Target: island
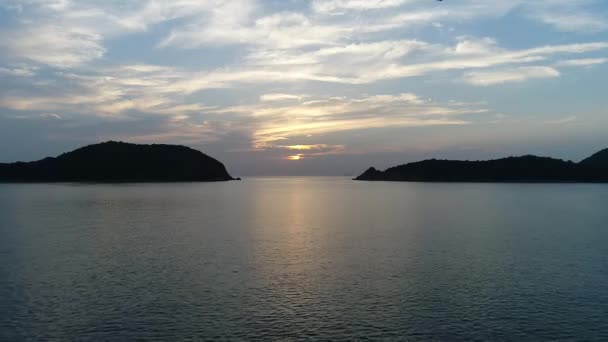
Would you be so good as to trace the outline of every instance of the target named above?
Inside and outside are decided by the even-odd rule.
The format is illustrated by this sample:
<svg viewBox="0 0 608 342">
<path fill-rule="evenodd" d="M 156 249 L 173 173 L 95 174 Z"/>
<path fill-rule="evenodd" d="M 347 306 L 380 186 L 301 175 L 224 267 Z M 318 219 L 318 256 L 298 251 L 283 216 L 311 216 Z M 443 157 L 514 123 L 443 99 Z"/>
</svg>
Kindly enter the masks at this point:
<svg viewBox="0 0 608 342">
<path fill-rule="evenodd" d="M 29 162 L 0 163 L 0 182 L 178 182 L 225 181 L 234 180 L 221 162 L 197 150 L 184 146 L 176 145 L 154 144 L 148 145 L 109 141 L 83 147 L 56 157 L 49 157 L 41 160 Z"/>
<path fill-rule="evenodd" d="M 389 168 L 382 172 L 372 167 L 354 179 L 361 181 L 394 181 L 417 182 L 535 182 L 542 183 L 561 182 L 608 183 L 608 149 L 605 149 L 578 163 L 551 158 L 529 155 L 518 157 L 511 157 L 493 160 L 477 161 L 438 160 L 434 159 L 411 163 Z"/>
</svg>

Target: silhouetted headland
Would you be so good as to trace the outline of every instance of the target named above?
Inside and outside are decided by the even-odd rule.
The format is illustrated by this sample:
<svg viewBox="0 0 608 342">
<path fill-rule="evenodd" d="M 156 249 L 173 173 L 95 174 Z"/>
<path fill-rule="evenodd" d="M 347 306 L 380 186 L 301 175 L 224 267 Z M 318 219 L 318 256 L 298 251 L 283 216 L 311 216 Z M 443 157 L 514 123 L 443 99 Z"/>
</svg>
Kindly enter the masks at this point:
<svg viewBox="0 0 608 342">
<path fill-rule="evenodd" d="M 354 180 L 369 181 L 398 181 L 421 182 L 603 182 L 608 182 L 608 148 L 578 163 L 545 157 L 540 157 L 531 155 L 484 161 L 470 161 L 438 160 L 434 159 L 406 164 L 390 168 L 384 171 L 380 171 L 372 167 L 359 176 Z"/>
<path fill-rule="evenodd" d="M 0 181 L 7 182 L 168 182 L 191 181 L 224 181 L 233 180 L 222 163 L 215 159 L 186 146 L 157 144 L 145 145 L 110 141 L 104 143 L 89 145 L 61 155 L 55 158 L 50 157 L 37 161 L 0 164 Z"/>
<path fill-rule="evenodd" d="M 580 164 L 589 167 L 608 169 L 608 149 L 605 149 L 601 151 L 594 154 L 588 158 L 585 159 L 580 162 Z"/>
</svg>

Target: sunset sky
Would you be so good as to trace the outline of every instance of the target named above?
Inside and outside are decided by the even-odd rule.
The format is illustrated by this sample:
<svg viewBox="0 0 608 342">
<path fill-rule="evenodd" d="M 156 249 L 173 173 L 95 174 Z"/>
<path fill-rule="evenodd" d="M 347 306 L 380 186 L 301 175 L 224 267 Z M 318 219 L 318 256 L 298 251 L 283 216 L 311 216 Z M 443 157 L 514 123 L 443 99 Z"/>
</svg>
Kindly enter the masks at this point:
<svg viewBox="0 0 608 342">
<path fill-rule="evenodd" d="M 530 153 L 579 160 L 608 145 L 608 0 L 325 0 L 167 0 L 104 1 L 98 0 L 0 0 L 0 162 L 41 159 L 91 143 L 114 140 L 142 143 L 187 144 L 223 161 L 234 176 L 263 175 L 355 175 L 370 166 L 381 168 L 426 158 L 482 159 Z"/>
</svg>

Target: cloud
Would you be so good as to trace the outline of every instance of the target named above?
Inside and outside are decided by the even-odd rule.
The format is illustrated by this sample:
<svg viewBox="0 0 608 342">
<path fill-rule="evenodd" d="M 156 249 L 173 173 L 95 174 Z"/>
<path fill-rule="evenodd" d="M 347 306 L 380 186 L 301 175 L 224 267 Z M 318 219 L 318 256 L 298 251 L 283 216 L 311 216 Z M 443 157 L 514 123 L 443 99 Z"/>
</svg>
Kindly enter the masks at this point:
<svg viewBox="0 0 608 342">
<path fill-rule="evenodd" d="M 130 141 L 144 143 L 177 143 L 190 145 L 207 144 L 221 140 L 223 136 L 229 134 L 233 130 L 224 122 L 216 122 L 206 121 L 194 122 L 183 120 L 170 120 L 165 122 L 165 126 L 161 127 L 159 132 L 154 132 L 141 134 L 132 134 L 129 138 Z"/>
<path fill-rule="evenodd" d="M 558 29 L 562 31 L 567 31 L 596 32 L 604 31 L 608 29 L 608 23 L 605 18 L 589 13 L 546 13 L 542 14 L 539 14 L 540 19 L 545 23 L 555 26 Z"/>
<path fill-rule="evenodd" d="M 313 14 L 299 11 L 268 12 L 261 3 L 241 0 L 235 1 L 221 1 L 201 20 L 193 20 L 173 28 L 170 33 L 158 46 L 163 47 L 175 47 L 193 49 L 205 47 L 232 45 L 242 45 L 268 49 L 289 49 L 322 46 L 339 46 L 367 39 L 376 34 L 400 28 L 407 30 L 424 26 L 438 26 L 440 20 L 455 22 L 486 17 L 502 16 L 517 7 L 520 2 L 489 3 L 476 0 L 465 0 L 461 4 L 448 7 L 430 3 L 408 0 L 343 0 L 313 1 L 312 6 Z M 362 17 L 358 12 L 380 9 L 394 9 L 394 11 L 383 11 Z M 348 15 L 327 17 L 322 14 L 348 14 Z"/>
<path fill-rule="evenodd" d="M 532 79 L 552 78 L 559 77 L 560 72 L 550 67 L 520 67 L 518 68 L 474 72 L 472 72 L 465 74 L 464 79 L 467 83 L 477 86 L 487 86 L 506 83 L 523 82 Z"/>
<path fill-rule="evenodd" d="M 118 117 L 129 111 L 138 111 L 152 114 L 177 115 L 203 111 L 210 108 L 198 102 L 187 101 L 164 88 L 177 77 L 184 77 L 172 68 L 152 65 L 126 65 L 118 68 L 101 68 L 95 72 L 91 72 L 86 75 L 80 75 L 62 72 L 54 74 L 55 82 L 41 86 L 36 86 L 37 80 L 32 80 L 27 88 L 20 91 L 16 89 L 0 97 L 0 106 L 14 110 L 27 111 L 43 111 L 52 110 L 91 116 L 107 117 L 111 116 Z M 43 93 L 35 94 L 30 94 L 35 90 Z"/>
<path fill-rule="evenodd" d="M 552 120 L 546 121 L 547 124 L 560 125 L 573 123 L 577 121 L 578 120 L 577 116 L 569 116 L 567 117 L 561 118 L 556 120 Z"/>
<path fill-rule="evenodd" d="M 557 66 L 572 67 L 588 67 L 601 64 L 608 63 L 608 58 L 589 58 L 585 59 L 575 59 L 558 61 L 556 64 Z"/>
<path fill-rule="evenodd" d="M 368 43 L 355 43 L 330 47 L 322 47 L 316 50 L 309 51 L 291 50 L 271 50 L 263 49 L 255 50 L 246 57 L 250 65 L 268 65 L 279 66 L 298 65 L 302 66 L 309 65 L 323 65 L 337 63 L 344 65 L 356 65 L 368 63 L 382 63 L 393 62 L 405 56 L 415 52 L 427 50 L 432 48 L 428 43 L 417 40 L 390 40 L 386 41 L 379 41 Z"/>
<path fill-rule="evenodd" d="M 276 148 L 291 150 L 302 151 L 321 151 L 329 149 L 338 148 L 343 148 L 343 145 L 340 145 L 330 146 L 326 144 L 315 144 L 313 145 L 296 145 L 280 146 L 276 146 Z"/>
<path fill-rule="evenodd" d="M 55 81 L 68 82 L 72 87 L 66 88 L 60 84 L 44 85 L 44 92 L 56 92 L 52 94 L 32 95 L 15 91 L 0 98 L 0 105 L 17 110 L 64 110 L 103 116 L 115 115 L 134 110 L 152 113 L 167 114 L 173 111 L 175 115 L 206 111 L 210 106 L 186 98 L 192 94 L 208 89 L 248 87 L 248 85 L 295 84 L 307 81 L 341 84 L 368 84 L 384 80 L 413 77 L 434 73 L 465 70 L 464 80 L 473 85 L 485 85 L 559 76 L 559 72 L 549 67 L 522 66 L 496 69 L 501 66 L 523 64 L 545 60 L 552 55 L 579 54 L 608 48 L 608 43 L 601 42 L 544 46 L 514 51 L 498 47 L 497 41 L 488 38 L 463 37 L 453 47 L 413 40 L 388 41 L 360 44 L 351 44 L 341 47 L 323 48 L 296 56 L 296 51 L 288 54 L 308 63 L 282 65 L 275 63 L 277 57 L 256 57 L 257 63 L 243 65 L 237 68 L 225 68 L 208 71 L 194 72 L 176 67 L 146 64 L 132 64 L 88 70 L 85 74 L 62 72 L 55 74 Z M 263 102 L 296 99 L 301 100 L 306 96 L 295 94 L 271 93 L 258 95 Z M 427 62 L 407 64 L 411 54 Z M 596 62 L 598 60 L 587 60 L 576 64 Z M 26 92 L 38 87 L 33 84 Z"/>
<path fill-rule="evenodd" d="M 55 25 L 33 27 L 15 31 L 6 31 L 0 35 L 0 47 L 3 47 L 11 56 L 24 59 L 29 62 L 34 62 L 48 65 L 59 68 L 68 68 L 82 65 L 88 62 L 102 57 L 106 51 L 102 44 L 102 36 L 90 30 L 82 28 L 67 28 Z"/>
<path fill-rule="evenodd" d="M 0 46 L 12 59 L 23 59 L 57 68 L 72 68 L 79 67 L 103 57 L 107 51 L 104 42 L 109 39 L 148 30 L 151 25 L 179 18 L 196 17 L 213 10 L 216 1 L 206 0 L 195 1 L 187 0 L 166 1 L 160 0 L 139 0 L 116 6 L 115 2 L 95 1 L 46 0 L 27 1 L 22 0 L 8 0 L 3 9 L 10 11 L 10 16 L 14 18 L 15 25 L 0 34 Z"/>
<path fill-rule="evenodd" d="M 535 48 L 511 51 L 502 49 L 491 53 L 481 53 L 463 58 L 458 56 L 459 53 L 454 50 L 447 49 L 443 57 L 431 62 L 412 64 L 394 64 L 379 68 L 374 68 L 359 74 L 355 80 L 361 83 L 368 83 L 384 79 L 390 79 L 420 76 L 432 73 L 459 70 L 486 69 L 499 66 L 513 64 L 526 64 L 544 60 L 549 56 L 556 54 L 573 54 L 606 49 L 608 48 L 608 42 L 598 42 L 596 43 L 572 44 L 543 46 Z M 533 67 L 526 68 L 522 67 L 518 74 L 527 73 L 534 75 L 542 74 L 555 76 L 555 70 L 549 70 L 545 68 L 540 69 Z"/>
<path fill-rule="evenodd" d="M 38 68 L 24 64 L 16 66 L 0 67 L 0 75 L 10 76 L 15 77 L 31 77 L 35 76 Z"/>
<path fill-rule="evenodd" d="M 216 113 L 239 113 L 243 115 L 249 115 L 254 118 L 253 133 L 253 147 L 264 149 L 287 145 L 275 143 L 288 139 L 346 131 L 393 127 L 412 127 L 442 125 L 465 125 L 467 121 L 457 117 L 465 114 L 482 113 L 487 110 L 477 105 L 461 103 L 438 104 L 409 93 L 393 95 L 376 95 L 357 98 L 336 97 L 320 98 L 315 98 L 302 103 L 283 104 L 275 103 L 264 103 L 218 109 Z M 293 144 L 297 146 L 302 144 Z"/>
<path fill-rule="evenodd" d="M 60 120 L 64 119 L 58 114 L 52 113 L 39 113 L 41 114 L 31 115 L 9 115 L 8 117 L 13 119 L 24 120 L 36 120 L 40 119 L 45 120 Z"/>
<path fill-rule="evenodd" d="M 569 32 L 581 32 L 586 33 L 599 32 L 608 30 L 608 14 L 605 10 L 601 12 L 593 9 L 602 4 L 604 0 L 544 0 L 542 1 L 530 1 L 526 4 L 522 5 L 527 11 L 529 17 L 533 19 L 552 26 L 560 31 Z"/>
<path fill-rule="evenodd" d="M 214 13 L 210 20 L 191 24 L 185 27 L 175 29 L 160 43 L 160 47 L 167 47 L 196 48 L 207 45 L 252 45 L 269 47 L 275 49 L 285 49 L 301 47 L 330 45 L 342 40 L 350 33 L 350 28 L 333 25 L 324 25 L 315 23 L 303 14 L 291 12 L 276 13 L 256 19 L 252 22 L 243 17 L 241 21 L 233 19 L 226 21 L 226 16 L 230 17 L 234 13 Z M 244 11 L 239 6 L 229 6 L 235 7 L 235 11 Z"/>
<path fill-rule="evenodd" d="M 187 115 L 192 112 L 204 112 L 210 107 L 200 102 L 187 97 L 205 89 L 240 88 L 252 85 L 297 84 L 304 82 L 319 82 L 350 85 L 369 84 L 384 80 L 413 77 L 442 72 L 465 71 L 464 79 L 472 85 L 488 85 L 509 82 L 522 82 L 529 79 L 557 77 L 560 73 L 551 67 L 525 66 L 511 66 L 546 60 L 554 55 L 578 54 L 607 49 L 608 42 L 599 42 L 543 46 L 520 50 L 510 50 L 499 47 L 495 39 L 487 38 L 461 37 L 455 45 L 449 46 L 414 40 L 391 40 L 322 48 L 298 54 L 298 50 L 283 51 L 283 55 L 261 55 L 256 51 L 246 58 L 257 62 L 244 64 L 238 67 L 195 72 L 180 67 L 146 64 L 127 64 L 114 67 L 104 67 L 77 73 L 59 72 L 54 75 L 54 82 L 40 87 L 36 85 L 39 79 L 33 79 L 31 87 L 21 92 L 14 90 L 0 98 L 0 106 L 17 110 L 64 110 L 103 116 L 116 115 L 132 110 L 161 114 Z M 259 95 L 262 102 L 281 101 L 292 99 L 302 100 L 305 96 L 296 94 L 269 93 Z M 582 59 L 560 62 L 564 65 L 598 63 L 604 59 Z M 39 89 L 47 94 L 33 95 L 28 93 L 33 89 Z M 0 72 L 13 75 L 16 69 L 3 68 Z M 288 64 L 278 64 L 282 58 Z M 71 84 L 68 89 L 61 82 Z M 294 59 L 299 59 L 294 63 L 288 63 Z"/>
<path fill-rule="evenodd" d="M 344 10 L 366 10 L 387 8 L 400 6 L 408 2 L 413 2 L 410 0 L 314 0 L 312 3 L 312 7 L 315 12 L 326 14 L 334 14 L 339 13 Z"/>
<path fill-rule="evenodd" d="M 324 156 L 344 153 L 343 152 L 347 149 L 345 145 L 314 144 L 313 144 L 302 144 L 298 145 L 288 145 L 266 146 L 264 150 L 271 151 L 276 151 L 281 152 L 282 158 L 290 160 L 299 160 L 312 157 Z M 295 151 L 299 153 L 293 155 L 289 155 Z"/>
<path fill-rule="evenodd" d="M 456 45 L 450 52 L 455 55 L 460 56 L 466 56 L 485 55 L 504 52 L 504 50 L 498 47 L 495 39 L 488 37 L 479 38 L 473 37 L 468 37 L 460 37 L 459 41 Z"/>
<path fill-rule="evenodd" d="M 237 68 L 226 68 L 205 72 L 192 73 L 182 72 L 171 82 L 167 82 L 157 88 L 163 92 L 192 94 L 205 89 L 237 87 L 250 84 L 295 83 L 306 81 L 311 81 L 342 84 L 369 84 L 383 80 L 415 77 L 434 73 L 463 70 L 485 69 L 508 65 L 526 64 L 545 60 L 553 55 L 564 54 L 577 54 L 608 49 L 608 42 L 602 42 L 556 45 L 550 45 L 520 50 L 509 50 L 500 48 L 490 40 L 482 39 L 478 42 L 468 39 L 464 49 L 461 41 L 453 47 L 417 41 L 389 41 L 366 44 L 364 49 L 357 45 L 350 45 L 340 48 L 323 48 L 310 53 L 284 52 L 270 53 L 266 51 L 262 56 L 257 52 L 247 58 L 256 61 Z M 417 53 L 426 62 L 416 63 L 408 63 L 402 59 L 411 53 Z M 521 70 L 528 71 L 536 76 L 535 68 Z"/>
<path fill-rule="evenodd" d="M 40 117 L 45 118 L 53 119 L 57 120 L 61 120 L 62 118 L 59 114 L 53 113 L 42 113 L 40 116 Z"/>
<path fill-rule="evenodd" d="M 272 11 L 266 3 L 249 0 L 182 0 L 176 1 L 142 0 L 119 7 L 109 2 L 79 2 L 42 0 L 36 2 L 12 1 L 6 6 L 16 8 L 20 24 L 0 39 L 0 43 L 12 56 L 60 68 L 78 67 L 101 58 L 108 52 L 104 42 L 115 37 L 148 30 L 153 25 L 172 20 L 170 33 L 158 43 L 160 47 L 193 49 L 227 45 L 252 46 L 247 61 L 264 64 L 308 64 L 329 59 L 346 60 L 357 58 L 377 61 L 394 60 L 424 47 L 416 46 L 413 40 L 376 40 L 370 34 L 417 25 L 437 25 L 439 20 L 455 22 L 493 16 L 502 16 L 519 7 L 528 8 L 537 19 L 543 14 L 565 11 L 569 13 L 589 12 L 590 0 L 580 1 L 544 0 L 532 3 L 519 0 L 501 3 L 489 3 L 476 0 L 466 0 L 453 4 L 429 4 L 408 0 L 337 0 L 313 1 L 311 5 L 314 13 L 331 13 L 344 10 L 363 11 L 382 9 L 391 9 L 363 17 L 356 14 L 329 20 L 300 11 Z M 462 40 L 455 48 L 454 53 L 462 55 L 498 52 L 499 48 L 491 37 L 478 40 Z"/>
<path fill-rule="evenodd" d="M 276 93 L 271 93 L 267 94 L 264 94 L 260 96 L 260 101 L 265 102 L 282 101 L 291 100 L 295 100 L 300 101 L 307 97 L 309 97 L 309 95 L 302 94 L 298 95 L 294 94 Z"/>
</svg>

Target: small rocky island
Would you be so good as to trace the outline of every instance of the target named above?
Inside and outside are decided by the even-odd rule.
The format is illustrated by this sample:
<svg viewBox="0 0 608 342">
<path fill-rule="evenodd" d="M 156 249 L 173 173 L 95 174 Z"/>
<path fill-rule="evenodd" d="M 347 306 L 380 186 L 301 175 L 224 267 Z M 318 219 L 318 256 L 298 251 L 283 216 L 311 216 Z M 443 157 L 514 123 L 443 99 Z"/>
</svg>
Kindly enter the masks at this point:
<svg viewBox="0 0 608 342">
<path fill-rule="evenodd" d="M 367 181 L 395 181 L 418 182 L 589 182 L 608 183 L 608 149 L 605 149 L 578 163 L 545 157 L 532 156 L 532 155 L 484 161 L 469 161 L 439 160 L 433 159 L 396 166 L 383 171 L 371 167 L 354 180 Z"/>
<path fill-rule="evenodd" d="M 157 144 L 145 145 L 110 141 L 102 143 L 86 146 L 64 154 L 54 158 L 50 157 L 40 160 L 31 162 L 19 162 L 7 164 L 0 163 L 0 182 L 170 182 L 193 181 L 223 181 L 234 180 L 221 162 L 187 146 Z"/>
</svg>

